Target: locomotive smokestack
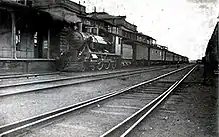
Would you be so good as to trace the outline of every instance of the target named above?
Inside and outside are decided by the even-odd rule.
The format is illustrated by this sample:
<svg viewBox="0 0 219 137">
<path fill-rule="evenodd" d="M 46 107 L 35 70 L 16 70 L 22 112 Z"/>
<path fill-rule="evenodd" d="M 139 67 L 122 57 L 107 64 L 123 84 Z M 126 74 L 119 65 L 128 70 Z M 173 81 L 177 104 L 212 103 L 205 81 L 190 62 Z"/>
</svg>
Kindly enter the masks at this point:
<svg viewBox="0 0 219 137">
<path fill-rule="evenodd" d="M 96 12 L 96 6 L 94 6 L 94 12 Z"/>
<path fill-rule="evenodd" d="M 79 32 L 82 32 L 82 22 L 79 22 L 78 24 Z"/>
</svg>

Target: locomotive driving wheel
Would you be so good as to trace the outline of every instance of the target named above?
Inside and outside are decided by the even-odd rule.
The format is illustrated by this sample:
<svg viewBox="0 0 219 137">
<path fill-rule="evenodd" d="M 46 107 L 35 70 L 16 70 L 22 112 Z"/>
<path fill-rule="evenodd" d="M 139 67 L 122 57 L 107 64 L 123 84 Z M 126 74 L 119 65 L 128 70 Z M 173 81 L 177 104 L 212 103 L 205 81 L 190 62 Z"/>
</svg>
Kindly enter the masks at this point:
<svg viewBox="0 0 219 137">
<path fill-rule="evenodd" d="M 95 65 L 90 65 L 89 67 L 91 71 L 95 71 Z"/>
<path fill-rule="evenodd" d="M 84 68 L 83 66 L 81 69 L 81 72 L 85 72 L 86 70 L 85 66 Z"/>
<path fill-rule="evenodd" d="M 104 65 L 103 62 L 98 62 L 97 65 L 97 70 L 100 70 L 98 71 L 102 70 Z"/>
<path fill-rule="evenodd" d="M 105 63 L 104 62 L 104 67 L 107 71 L 109 69 L 111 65 L 110 61 L 109 61 Z"/>
<path fill-rule="evenodd" d="M 111 68 L 114 69 L 116 69 L 116 63 L 114 62 L 111 63 Z"/>
</svg>

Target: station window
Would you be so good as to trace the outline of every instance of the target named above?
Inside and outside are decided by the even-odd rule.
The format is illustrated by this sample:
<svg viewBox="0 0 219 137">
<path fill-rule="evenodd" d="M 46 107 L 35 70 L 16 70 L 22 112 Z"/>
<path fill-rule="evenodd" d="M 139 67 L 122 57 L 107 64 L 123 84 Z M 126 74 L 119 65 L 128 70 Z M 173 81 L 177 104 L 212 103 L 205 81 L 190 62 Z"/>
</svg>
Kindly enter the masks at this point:
<svg viewBox="0 0 219 137">
<path fill-rule="evenodd" d="M 17 30 L 16 33 L 16 50 L 19 51 L 21 50 L 21 35 L 20 30 Z"/>
<path fill-rule="evenodd" d="M 34 37 L 34 58 L 47 58 L 48 56 L 48 38 L 47 33 L 43 32 L 35 32 L 33 39 Z"/>
<path fill-rule="evenodd" d="M 36 47 L 38 42 L 37 41 L 37 37 L 38 33 L 37 31 L 34 35 L 34 46 Z"/>
<path fill-rule="evenodd" d="M 118 38 L 118 44 L 121 44 L 121 38 Z"/>
</svg>

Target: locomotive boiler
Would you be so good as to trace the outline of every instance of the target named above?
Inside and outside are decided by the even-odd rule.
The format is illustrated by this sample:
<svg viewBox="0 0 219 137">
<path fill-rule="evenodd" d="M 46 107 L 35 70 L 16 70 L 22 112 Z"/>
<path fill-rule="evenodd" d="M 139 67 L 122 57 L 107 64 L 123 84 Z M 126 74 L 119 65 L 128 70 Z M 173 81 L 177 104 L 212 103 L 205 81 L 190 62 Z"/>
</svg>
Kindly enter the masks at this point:
<svg viewBox="0 0 219 137">
<path fill-rule="evenodd" d="M 110 69 L 114 69 L 118 66 L 119 62 L 120 54 L 116 52 L 116 48 L 117 49 L 119 45 L 116 43 L 116 39 L 115 41 L 110 41 L 107 37 L 103 37 L 89 33 L 83 32 L 73 31 L 75 32 L 71 32 L 71 35 L 69 39 L 71 39 L 71 43 L 73 43 L 69 45 L 68 51 L 65 52 L 61 54 L 59 62 L 61 70 L 66 71 L 78 71 L 93 70 L 91 71 L 97 70 L 99 71 L 104 69 L 106 70 Z"/>
</svg>

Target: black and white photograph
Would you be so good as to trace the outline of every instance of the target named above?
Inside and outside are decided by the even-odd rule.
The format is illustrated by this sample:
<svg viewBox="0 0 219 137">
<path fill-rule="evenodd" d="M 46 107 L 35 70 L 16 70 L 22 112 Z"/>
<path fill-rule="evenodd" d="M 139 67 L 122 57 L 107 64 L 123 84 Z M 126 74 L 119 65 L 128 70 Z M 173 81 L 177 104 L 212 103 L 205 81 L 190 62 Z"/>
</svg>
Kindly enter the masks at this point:
<svg viewBox="0 0 219 137">
<path fill-rule="evenodd" d="M 0 137 L 219 137 L 219 56 L 219 0 L 213 0 L 0 0 Z"/>
</svg>

